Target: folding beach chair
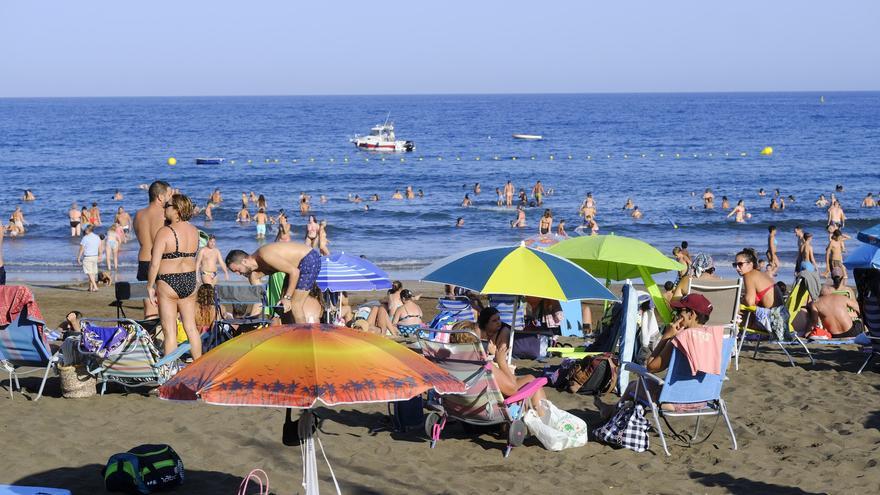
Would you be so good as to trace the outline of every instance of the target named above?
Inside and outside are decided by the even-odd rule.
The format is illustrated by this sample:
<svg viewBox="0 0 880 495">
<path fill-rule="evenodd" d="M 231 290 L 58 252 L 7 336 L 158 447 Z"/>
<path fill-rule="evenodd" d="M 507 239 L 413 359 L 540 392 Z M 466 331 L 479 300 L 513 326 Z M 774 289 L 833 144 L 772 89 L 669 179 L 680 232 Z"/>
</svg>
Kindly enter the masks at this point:
<svg viewBox="0 0 880 495">
<path fill-rule="evenodd" d="M 742 291 L 742 279 L 738 278 L 734 280 L 708 280 L 694 279 L 690 281 L 688 294 L 692 293 L 701 294 L 709 300 L 713 307 L 707 326 L 723 326 L 727 335 L 736 336 L 740 309 L 740 302 Z M 735 369 L 738 370 L 739 356 L 739 346 L 733 346 Z"/>
<path fill-rule="evenodd" d="M 625 368 L 638 375 L 636 394 L 637 400 L 652 412 L 654 426 L 660 437 L 666 456 L 670 455 L 660 418 L 681 417 L 696 417 L 695 427 L 689 443 L 698 443 L 708 438 L 711 432 L 703 439 L 698 440 L 701 416 L 722 416 L 725 422 L 731 438 L 733 450 L 737 450 L 737 443 L 725 403 L 721 396 L 721 391 L 735 343 L 735 337 L 725 337 L 722 344 L 720 368 L 721 374 L 715 375 L 699 372 L 693 377 L 688 360 L 673 348 L 668 370 L 665 379 L 649 373 L 645 367 L 631 363 L 626 363 Z M 682 407 L 677 411 L 666 411 L 661 408 L 660 404 L 697 404 L 696 407 Z M 663 387 L 656 402 L 651 397 L 648 386 L 649 381 Z M 705 406 L 698 406 L 705 401 Z M 679 436 L 676 432 L 672 431 L 674 435 Z"/>
<path fill-rule="evenodd" d="M 424 356 L 466 384 L 468 388 L 463 394 L 435 395 L 429 408 L 433 410 L 426 418 L 425 431 L 431 441 L 430 446 L 434 448 L 448 420 L 453 419 L 469 425 L 489 425 L 509 423 L 507 443 L 504 453 L 506 458 L 513 447 L 522 445 L 528 431 L 523 418 L 529 406 L 529 398 L 548 381 L 541 377 L 524 386 L 514 395 L 505 400 L 493 376 L 494 366 L 475 334 L 468 331 L 436 330 L 435 334 L 447 334 L 444 338 L 429 340 L 419 333 L 418 340 Z M 449 336 L 457 333 L 471 335 L 475 341 L 471 343 L 448 343 Z"/>
<path fill-rule="evenodd" d="M 240 332 L 271 325 L 271 316 L 262 310 L 269 307 L 266 298 L 266 288 L 262 285 L 236 284 L 217 284 L 215 288 L 215 320 L 209 331 L 202 335 L 203 351 L 207 351 L 232 338 L 234 328 Z M 249 314 L 248 316 L 227 318 L 224 317 L 224 309 L 231 310 L 232 314 Z"/>
<path fill-rule="evenodd" d="M 8 373 L 10 398 L 14 399 L 14 387 L 22 390 L 19 380 L 19 376 L 45 370 L 35 402 L 41 397 L 51 368 L 60 360 L 60 353 L 52 354 L 43 332 L 44 323 L 31 291 L 25 286 L 0 286 L 0 299 L 12 302 L 7 306 L 0 309 L 0 322 L 8 322 L 4 325 L 0 325 L 0 362 Z M 38 369 L 25 372 L 18 371 L 22 367 L 33 367 Z"/>
<path fill-rule="evenodd" d="M 189 342 L 179 345 L 176 351 L 170 355 L 162 357 L 148 332 L 136 320 L 126 319 L 95 319 L 83 318 L 81 322 L 85 332 L 90 327 L 108 329 L 122 328 L 126 333 L 125 341 L 113 351 L 106 353 L 89 352 L 80 345 L 80 351 L 87 360 L 89 373 L 95 376 L 101 387 L 101 396 L 106 392 L 107 384 L 113 382 L 118 383 L 127 388 L 148 387 L 156 387 L 162 384 L 179 370 L 179 358 L 190 350 Z"/>
<path fill-rule="evenodd" d="M 428 326 L 433 329 L 438 328 L 460 321 L 476 321 L 474 315 L 470 302 L 465 298 L 448 299 L 444 298 L 439 298 L 436 306 L 438 313 Z"/>
<path fill-rule="evenodd" d="M 870 341 L 870 345 L 866 346 L 868 355 L 857 373 L 860 374 L 874 358 L 880 354 L 880 271 L 873 269 L 855 269 L 854 274 L 858 290 L 858 296 L 863 322 L 867 330 L 867 335 Z"/>
<path fill-rule="evenodd" d="M 754 342 L 755 348 L 752 359 L 756 359 L 761 342 L 767 341 L 776 343 L 788 359 L 791 366 L 795 366 L 794 360 L 786 348 L 792 346 L 802 348 L 807 355 L 811 364 L 816 363 L 804 339 L 795 332 L 793 326 L 793 318 L 807 302 L 809 298 L 809 293 L 803 280 L 799 279 L 792 288 L 790 293 L 784 304 L 789 315 L 786 340 L 779 340 L 771 331 L 755 329 L 748 327 L 750 321 L 753 317 L 757 308 L 753 306 L 740 305 L 740 309 L 744 312 L 744 316 L 737 346 L 737 370 L 738 368 L 738 357 L 746 340 Z"/>
</svg>

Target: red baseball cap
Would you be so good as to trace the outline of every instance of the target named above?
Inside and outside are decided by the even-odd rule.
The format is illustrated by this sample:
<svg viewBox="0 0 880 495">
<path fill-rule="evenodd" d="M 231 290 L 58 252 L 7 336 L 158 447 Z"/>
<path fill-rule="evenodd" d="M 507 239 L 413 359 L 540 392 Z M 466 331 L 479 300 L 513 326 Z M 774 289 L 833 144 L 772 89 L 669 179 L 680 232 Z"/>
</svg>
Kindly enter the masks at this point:
<svg viewBox="0 0 880 495">
<path fill-rule="evenodd" d="M 713 306 L 707 298 L 700 294 L 693 293 L 686 295 L 677 301 L 670 302 L 670 306 L 673 308 L 680 309 L 685 308 L 690 309 L 697 313 L 707 317 L 710 316 L 713 310 Z"/>
</svg>

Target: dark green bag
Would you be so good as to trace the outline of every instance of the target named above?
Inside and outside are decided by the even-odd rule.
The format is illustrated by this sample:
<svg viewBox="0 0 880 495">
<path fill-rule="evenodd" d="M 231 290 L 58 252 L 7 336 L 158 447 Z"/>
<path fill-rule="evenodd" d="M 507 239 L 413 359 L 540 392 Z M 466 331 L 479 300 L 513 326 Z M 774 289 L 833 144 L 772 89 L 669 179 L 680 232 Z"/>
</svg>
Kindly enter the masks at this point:
<svg viewBox="0 0 880 495">
<path fill-rule="evenodd" d="M 147 495 L 154 492 L 169 489 L 182 484 L 184 480 L 184 467 L 181 459 L 170 446 L 162 444 L 155 445 L 142 445 L 134 448 L 125 453 L 116 454 L 110 457 L 106 466 L 102 471 L 105 481 L 105 488 L 109 491 L 120 491 L 134 494 Z"/>
</svg>

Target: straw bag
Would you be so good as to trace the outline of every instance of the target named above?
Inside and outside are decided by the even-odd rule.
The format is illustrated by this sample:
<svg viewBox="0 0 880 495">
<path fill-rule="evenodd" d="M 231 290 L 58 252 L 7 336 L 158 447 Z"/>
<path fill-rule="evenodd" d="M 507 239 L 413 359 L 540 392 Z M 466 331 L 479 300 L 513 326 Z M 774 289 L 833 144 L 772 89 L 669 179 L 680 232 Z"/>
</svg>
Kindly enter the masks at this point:
<svg viewBox="0 0 880 495">
<path fill-rule="evenodd" d="M 92 375 L 88 373 L 86 366 L 82 365 L 76 366 L 58 366 L 61 379 L 61 385 L 63 397 L 68 398 L 84 398 L 96 395 L 96 378 Z"/>
</svg>

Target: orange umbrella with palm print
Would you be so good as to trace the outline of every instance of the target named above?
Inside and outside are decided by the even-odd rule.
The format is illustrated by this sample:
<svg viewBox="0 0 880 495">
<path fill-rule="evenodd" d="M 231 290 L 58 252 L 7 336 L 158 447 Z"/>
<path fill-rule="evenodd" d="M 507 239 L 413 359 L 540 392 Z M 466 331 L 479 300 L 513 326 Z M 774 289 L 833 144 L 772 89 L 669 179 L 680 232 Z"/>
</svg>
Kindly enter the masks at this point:
<svg viewBox="0 0 880 495">
<path fill-rule="evenodd" d="M 383 337 L 343 327 L 314 324 L 275 326 L 241 335 L 216 347 L 172 377 L 159 390 L 160 398 L 170 400 L 199 400 L 212 404 L 238 406 L 258 406 L 310 409 L 320 402 L 329 406 L 337 405 L 407 400 L 432 388 L 439 393 L 464 393 L 466 385 L 419 354 L 398 343 Z M 312 429 L 302 424 L 312 425 L 314 419 L 308 409 L 300 420 L 300 429 L 303 433 L 306 493 L 317 493 L 317 471 Z"/>
</svg>

